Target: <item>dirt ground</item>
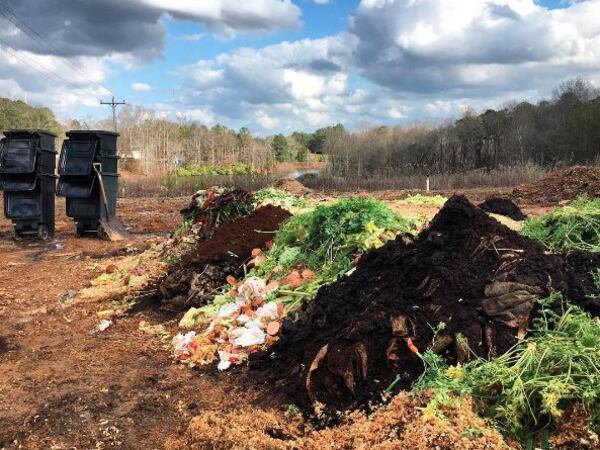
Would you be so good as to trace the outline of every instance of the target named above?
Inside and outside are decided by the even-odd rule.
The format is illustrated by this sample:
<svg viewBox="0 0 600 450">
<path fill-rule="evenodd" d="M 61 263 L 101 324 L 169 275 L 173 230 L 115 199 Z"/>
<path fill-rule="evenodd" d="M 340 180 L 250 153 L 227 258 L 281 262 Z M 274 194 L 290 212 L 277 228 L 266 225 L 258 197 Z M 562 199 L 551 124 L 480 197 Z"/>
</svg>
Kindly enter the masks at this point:
<svg viewBox="0 0 600 450">
<path fill-rule="evenodd" d="M 75 238 L 74 225 L 64 214 L 65 206 L 62 198 L 57 201 L 57 234 L 55 240 L 47 243 L 29 242 L 14 243 L 10 237 L 11 222 L 0 217 L 0 369 L 0 450 L 17 449 L 161 449 L 166 440 L 175 438 L 186 429 L 190 418 L 204 411 L 230 411 L 234 408 L 255 406 L 260 393 L 236 386 L 228 374 L 192 371 L 171 361 L 167 348 L 168 342 L 139 330 L 140 322 L 163 323 L 168 331 L 174 332 L 178 317 L 152 308 L 138 308 L 118 320 L 104 332 L 94 331 L 99 321 L 97 312 L 107 308 L 111 300 L 74 302 L 78 290 L 85 287 L 110 264 L 126 255 L 140 253 L 168 234 L 180 220 L 179 211 L 188 198 L 160 199 L 119 199 L 119 216 L 133 233 L 126 243 Z M 405 214 L 431 216 L 438 210 L 434 207 L 407 207 L 392 205 Z M 393 203 L 402 193 L 385 192 L 375 196 Z M 490 192 L 467 192 L 472 202 L 482 201 Z M 527 215 L 538 215 L 546 209 L 524 206 Z"/>
</svg>

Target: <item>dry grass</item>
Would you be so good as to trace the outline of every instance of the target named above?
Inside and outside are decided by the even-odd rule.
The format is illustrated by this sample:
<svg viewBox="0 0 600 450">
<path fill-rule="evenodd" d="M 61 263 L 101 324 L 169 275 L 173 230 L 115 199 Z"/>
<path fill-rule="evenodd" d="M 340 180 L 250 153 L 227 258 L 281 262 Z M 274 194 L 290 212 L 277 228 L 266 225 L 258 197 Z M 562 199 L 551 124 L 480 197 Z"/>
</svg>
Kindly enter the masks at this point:
<svg viewBox="0 0 600 450">
<path fill-rule="evenodd" d="M 546 170 L 537 166 L 529 166 L 505 168 L 491 171 L 481 170 L 475 170 L 462 173 L 431 175 L 430 180 L 430 189 L 437 191 L 450 191 L 456 189 L 481 188 L 501 188 L 512 187 L 540 179 L 547 174 Z M 380 190 L 407 189 L 426 189 L 426 176 L 414 174 L 391 174 L 378 174 L 350 177 L 337 177 L 326 174 L 304 181 L 307 187 L 317 190 L 342 192 L 362 190 L 376 191 Z"/>
<path fill-rule="evenodd" d="M 149 175 L 136 178 L 128 178 L 120 180 L 119 196 L 129 198 L 146 197 L 150 196 L 171 197 L 190 196 L 198 190 L 216 186 L 226 186 L 249 190 L 258 190 L 262 188 L 273 184 L 276 178 L 269 175 L 244 175 L 222 176 L 217 175 L 213 176 L 183 177 L 175 179 L 169 179 L 163 176 L 155 175 Z"/>
</svg>

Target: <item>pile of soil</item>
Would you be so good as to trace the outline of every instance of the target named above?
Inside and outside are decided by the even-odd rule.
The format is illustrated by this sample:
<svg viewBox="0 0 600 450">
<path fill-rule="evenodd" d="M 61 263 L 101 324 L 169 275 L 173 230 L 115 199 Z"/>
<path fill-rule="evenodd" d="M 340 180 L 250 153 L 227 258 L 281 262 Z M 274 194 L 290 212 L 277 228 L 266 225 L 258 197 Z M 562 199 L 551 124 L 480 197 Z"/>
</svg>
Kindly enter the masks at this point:
<svg viewBox="0 0 600 450">
<path fill-rule="evenodd" d="M 510 197 L 530 203 L 550 206 L 555 205 L 562 201 L 569 201 L 574 199 L 581 194 L 586 193 L 591 197 L 600 197 L 600 167 L 579 166 L 575 166 L 570 168 L 554 172 L 543 178 L 535 182 L 523 185 L 515 188 Z"/>
<path fill-rule="evenodd" d="M 524 221 L 527 217 L 514 202 L 507 198 L 499 197 L 489 197 L 482 203 L 477 206 L 486 212 L 490 213 L 502 215 L 510 218 L 516 221 Z"/>
<path fill-rule="evenodd" d="M 213 298 L 215 291 L 223 285 L 227 276 L 231 275 L 237 278 L 241 276 L 243 271 L 243 264 L 249 259 L 254 248 L 263 248 L 267 242 L 273 239 L 274 233 L 285 220 L 290 217 L 290 213 L 284 209 L 270 205 L 256 209 L 251 215 L 236 219 L 217 228 L 211 238 L 202 241 L 181 258 L 181 262 L 171 269 L 169 275 L 161 282 L 159 289 L 164 299 L 175 299 L 169 303 L 179 304 L 187 306 L 200 306 Z"/>
<path fill-rule="evenodd" d="M 464 196 L 453 196 L 414 242 L 403 236 L 381 248 L 364 255 L 353 274 L 320 290 L 315 300 L 304 305 L 296 322 L 290 317 L 284 324 L 280 340 L 268 352 L 251 359 L 251 368 L 258 369 L 256 376 L 281 388 L 298 406 L 309 407 L 318 401 L 336 410 L 365 406 L 370 400 L 380 400 L 379 394 L 399 375 L 398 388 L 408 388 L 424 369 L 422 361 L 414 352 L 431 348 L 451 363 L 464 362 L 474 354 L 485 357 L 501 354 L 514 345 L 518 335 L 523 335 L 539 299 L 555 288 L 565 292 L 570 300 L 585 307 L 594 307 L 587 296 L 595 290 L 589 267 L 600 266 L 600 254 L 572 253 L 566 257 L 545 254 L 540 245 L 502 225 L 469 202 Z"/>
<path fill-rule="evenodd" d="M 278 180 L 274 183 L 274 187 L 278 189 L 282 190 L 294 195 L 306 195 L 312 191 L 296 179 L 288 178 L 283 178 Z"/>
</svg>

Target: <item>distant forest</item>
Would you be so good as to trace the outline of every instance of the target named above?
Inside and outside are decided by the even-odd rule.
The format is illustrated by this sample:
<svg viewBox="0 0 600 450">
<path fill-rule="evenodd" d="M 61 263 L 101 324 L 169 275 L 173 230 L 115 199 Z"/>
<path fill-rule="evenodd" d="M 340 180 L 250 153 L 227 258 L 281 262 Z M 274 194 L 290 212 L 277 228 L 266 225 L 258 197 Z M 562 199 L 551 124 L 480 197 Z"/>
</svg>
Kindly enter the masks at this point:
<svg viewBox="0 0 600 450">
<path fill-rule="evenodd" d="M 374 174 L 388 175 L 402 173 L 438 174 L 457 173 L 477 169 L 489 170 L 529 164 L 548 168 L 565 165 L 600 163 L 600 89 L 583 79 L 575 79 L 562 83 L 555 91 L 552 99 L 533 104 L 525 102 L 512 104 L 500 110 L 488 110 L 478 115 L 467 109 L 461 118 L 450 124 L 433 127 L 428 126 L 396 127 L 380 126 L 357 132 L 341 132 L 331 129 L 326 136 L 322 151 L 329 155 L 330 173 L 339 176 L 358 176 Z"/>
</svg>

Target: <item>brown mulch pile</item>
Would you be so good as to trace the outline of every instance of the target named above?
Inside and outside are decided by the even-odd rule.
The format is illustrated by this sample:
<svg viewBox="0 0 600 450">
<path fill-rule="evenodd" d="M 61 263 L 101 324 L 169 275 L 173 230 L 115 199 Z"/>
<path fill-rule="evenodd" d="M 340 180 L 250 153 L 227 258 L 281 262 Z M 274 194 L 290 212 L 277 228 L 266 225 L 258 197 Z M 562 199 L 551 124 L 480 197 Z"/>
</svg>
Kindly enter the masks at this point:
<svg viewBox="0 0 600 450">
<path fill-rule="evenodd" d="M 278 180 L 274 183 L 274 187 L 282 190 L 294 195 L 304 195 L 312 192 L 311 190 L 298 181 L 294 179 L 290 178 L 283 178 Z"/>
<path fill-rule="evenodd" d="M 215 290 L 224 285 L 227 276 L 231 275 L 237 278 L 243 275 L 243 264 L 249 259 L 254 248 L 264 248 L 267 242 L 273 240 L 274 234 L 284 220 L 290 217 L 290 213 L 282 208 L 268 205 L 257 209 L 252 214 L 234 220 L 216 228 L 211 238 L 199 242 L 196 246 L 183 256 L 181 261 L 170 270 L 168 275 L 160 284 L 159 289 L 164 299 L 177 299 L 173 303 L 183 306 L 201 306 L 214 297 Z"/>
<path fill-rule="evenodd" d="M 456 406 L 442 406 L 435 415 L 426 409 L 429 399 L 426 394 L 417 396 L 404 393 L 397 396 L 387 405 L 380 408 L 369 416 L 357 411 L 345 417 L 342 425 L 317 431 L 313 429 L 298 416 L 290 417 L 276 411 L 240 410 L 227 413 L 220 412 L 208 412 L 194 418 L 181 438 L 172 440 L 165 446 L 169 450 L 184 448 L 194 450 L 206 449 L 269 450 L 342 450 L 357 449 L 380 450 L 506 450 L 510 449 L 501 436 L 474 413 L 471 403 L 467 400 L 457 401 Z"/>
<path fill-rule="evenodd" d="M 600 167 L 594 166 L 575 166 L 569 168 L 554 172 L 543 178 L 537 181 L 517 187 L 512 192 L 511 197 L 520 201 L 549 206 L 555 205 L 563 201 L 569 201 L 574 199 L 585 192 L 591 197 L 600 197 Z"/>
<path fill-rule="evenodd" d="M 502 225 L 469 202 L 464 196 L 453 196 L 413 243 L 403 236 L 364 256 L 352 275 L 321 289 L 313 301 L 305 304 L 299 312 L 297 322 L 290 318 L 284 323 L 280 340 L 267 352 L 251 359 L 251 368 L 256 369 L 255 378 L 273 383 L 295 404 L 308 409 L 318 401 L 333 410 L 343 410 L 367 405 L 371 401 L 379 401 L 381 392 L 399 375 L 398 388 L 409 388 L 423 370 L 423 362 L 414 352 L 431 348 L 451 363 L 464 362 L 474 354 L 484 357 L 502 354 L 515 344 L 518 336 L 524 334 L 539 299 L 553 290 L 563 291 L 568 299 L 598 315 L 600 308 L 588 296 L 596 291 L 590 269 L 600 266 L 600 254 L 573 252 L 567 255 L 546 255 L 540 245 Z"/>
<path fill-rule="evenodd" d="M 527 218 L 517 205 L 507 198 L 499 197 L 488 197 L 485 201 L 478 205 L 479 208 L 489 213 L 497 214 L 505 216 L 517 221 L 522 221 Z"/>
</svg>

